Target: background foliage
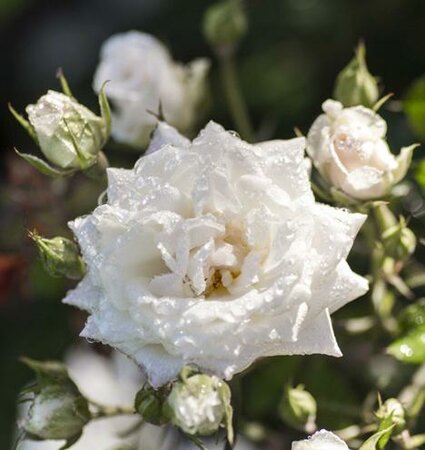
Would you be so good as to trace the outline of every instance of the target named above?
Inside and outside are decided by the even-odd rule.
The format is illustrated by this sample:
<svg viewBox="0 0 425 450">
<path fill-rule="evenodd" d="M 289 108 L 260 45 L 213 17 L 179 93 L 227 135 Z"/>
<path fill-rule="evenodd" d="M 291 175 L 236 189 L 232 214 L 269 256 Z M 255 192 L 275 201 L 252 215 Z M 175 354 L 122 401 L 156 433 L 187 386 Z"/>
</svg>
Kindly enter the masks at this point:
<svg viewBox="0 0 425 450">
<path fill-rule="evenodd" d="M 25 230 L 35 227 L 44 235 L 66 234 L 63 225 L 67 220 L 90 210 L 99 193 L 99 185 L 77 176 L 68 187 L 60 181 L 47 180 L 17 158 L 12 149 L 15 145 L 23 151 L 32 150 L 32 144 L 7 112 L 7 102 L 11 100 L 19 110 L 36 99 L 47 89 L 56 86 L 55 74 L 57 67 L 63 67 L 80 101 L 94 107 L 96 99 L 91 90 L 91 82 L 101 43 L 113 33 L 134 29 L 151 32 L 168 44 L 176 60 L 187 61 L 202 55 L 213 57 L 201 34 L 202 15 L 210 0 L 0 0 L 0 48 L 2 59 L 0 66 L 0 229 L 0 448 L 8 448 L 15 418 L 15 398 L 19 389 L 30 377 L 30 372 L 18 363 L 17 358 L 23 354 L 36 358 L 59 358 L 75 338 L 83 316 L 58 302 L 70 284 L 47 276 L 38 262 L 31 242 L 25 238 Z M 291 137 L 295 125 L 305 132 L 320 110 L 321 102 L 330 96 L 336 75 L 352 56 L 352 51 L 360 37 L 367 43 L 369 70 L 385 80 L 385 92 L 396 92 L 395 100 L 402 100 L 413 81 L 425 73 L 425 48 L 423 38 L 425 3 L 420 0 L 248 0 L 250 28 L 238 55 L 241 84 L 260 138 Z M 285 427 L 277 417 L 277 406 L 285 381 L 303 382 L 319 402 L 318 423 L 331 429 L 341 428 L 356 421 L 361 413 L 360 406 L 372 384 L 388 396 L 395 395 L 413 372 L 414 366 L 402 365 L 381 351 L 388 342 L 375 330 L 358 337 L 346 336 L 338 323 L 349 317 L 362 316 L 370 306 L 367 300 L 360 300 L 341 312 L 336 318 L 337 332 L 345 357 L 339 360 L 322 357 L 298 358 L 275 358 L 262 362 L 246 376 L 241 387 L 245 417 L 251 420 L 265 420 L 277 432 Z M 389 125 L 389 139 L 394 149 L 421 138 L 409 126 L 399 109 L 400 103 L 392 102 L 382 113 Z M 422 239 L 425 209 L 419 183 L 415 191 L 399 201 L 411 218 L 411 225 Z M 213 99 L 211 117 L 230 129 L 233 125 L 226 111 L 216 67 L 212 68 L 211 86 Z M 113 165 L 130 166 L 138 155 L 111 147 L 110 154 Z M 419 182 L 425 183 L 422 148 L 416 152 Z M 353 264 L 361 272 L 366 273 L 368 263 L 359 254 Z M 425 429 L 423 417 L 417 427 Z M 420 247 L 418 254 L 423 261 L 423 251 Z"/>
</svg>

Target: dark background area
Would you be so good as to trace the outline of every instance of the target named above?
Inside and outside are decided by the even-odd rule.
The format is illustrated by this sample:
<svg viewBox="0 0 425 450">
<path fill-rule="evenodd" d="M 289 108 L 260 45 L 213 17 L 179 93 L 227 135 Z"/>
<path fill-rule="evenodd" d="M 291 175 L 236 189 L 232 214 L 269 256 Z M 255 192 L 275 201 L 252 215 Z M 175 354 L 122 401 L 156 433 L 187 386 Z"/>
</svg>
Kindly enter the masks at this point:
<svg viewBox="0 0 425 450">
<path fill-rule="evenodd" d="M 36 358 L 60 358 L 66 348 L 76 339 L 82 318 L 70 308 L 59 304 L 64 291 L 72 285 L 44 275 L 24 230 L 35 227 L 48 236 L 66 233 L 66 221 L 91 209 L 101 190 L 100 186 L 76 176 L 69 187 L 58 181 L 46 180 L 18 159 L 13 150 L 14 145 L 25 152 L 33 150 L 32 144 L 6 110 L 9 100 L 21 111 L 50 88 L 57 89 L 56 69 L 63 67 L 75 94 L 82 103 L 95 107 L 96 101 L 91 85 L 101 43 L 113 33 L 135 29 L 155 34 L 169 46 L 175 59 L 185 62 L 200 56 L 213 56 L 201 33 L 202 14 L 211 1 L 189 0 L 0 0 L 0 265 L 0 449 L 8 449 L 15 416 L 16 393 L 29 377 L 29 372 L 18 363 L 18 357 L 24 354 Z M 298 125 L 305 133 L 320 109 L 321 102 L 331 96 L 333 83 L 337 73 L 348 62 L 359 39 L 366 41 L 370 71 L 384 80 L 385 92 L 394 92 L 399 100 L 414 80 L 425 72 L 425 43 L 424 39 L 425 5 L 424 0 L 248 0 L 249 33 L 242 43 L 238 56 L 241 83 L 256 129 L 266 138 L 290 138 L 293 134 L 293 127 Z M 416 139 L 402 114 L 383 110 L 383 115 L 389 122 L 389 138 L 397 153 L 400 145 L 407 145 Z M 212 105 L 210 117 L 230 128 L 234 126 L 226 110 L 216 68 L 213 64 L 211 75 Z M 128 152 L 120 153 L 112 148 L 111 159 L 116 164 L 130 165 L 138 155 Z M 322 363 L 312 358 L 312 365 Z"/>
</svg>

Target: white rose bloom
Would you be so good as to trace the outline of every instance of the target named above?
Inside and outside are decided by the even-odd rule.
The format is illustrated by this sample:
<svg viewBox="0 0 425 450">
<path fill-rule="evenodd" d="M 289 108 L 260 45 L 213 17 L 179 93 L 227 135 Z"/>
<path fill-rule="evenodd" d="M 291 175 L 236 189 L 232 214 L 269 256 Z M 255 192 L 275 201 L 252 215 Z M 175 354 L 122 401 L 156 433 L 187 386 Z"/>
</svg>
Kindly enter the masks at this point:
<svg viewBox="0 0 425 450">
<path fill-rule="evenodd" d="M 159 40 L 148 34 L 133 31 L 113 36 L 104 43 L 101 52 L 101 60 L 94 77 L 94 90 L 99 91 L 105 81 L 109 81 L 105 89 L 114 107 L 112 136 L 118 141 L 138 146 L 145 146 L 148 142 L 150 134 L 154 128 L 157 120 L 149 111 L 158 113 L 160 103 L 167 122 L 184 132 L 190 130 L 196 121 L 205 91 L 206 77 L 209 66 L 207 59 L 197 59 L 187 65 L 174 62 L 168 50 Z"/>
<path fill-rule="evenodd" d="M 292 450 L 349 450 L 349 449 L 346 443 L 333 433 L 325 430 L 320 430 L 305 440 L 293 442 L 292 445 Z"/>
<path fill-rule="evenodd" d="M 315 203 L 303 158 L 305 143 L 303 138 L 250 145 L 211 121 L 193 142 L 177 139 L 138 161 L 133 170 L 108 169 L 108 203 L 96 208 L 92 214 L 77 219 L 70 224 L 81 246 L 88 273 L 75 290 L 69 293 L 64 301 L 88 311 L 90 315 L 81 336 L 108 344 L 131 356 L 146 372 L 152 385 L 157 387 L 173 379 L 185 364 L 193 364 L 205 371 L 227 379 L 246 368 L 256 359 L 263 356 L 319 353 L 341 356 L 331 325 L 330 314 L 367 291 L 367 281 L 350 270 L 345 259 L 366 216 Z"/>
<path fill-rule="evenodd" d="M 387 128 L 386 123 L 380 116 L 370 109 L 360 106 L 346 108 L 339 102 L 332 100 L 326 100 L 322 106 L 324 113 L 317 118 L 310 129 L 307 139 L 307 151 L 322 176 L 332 185 L 353 198 L 363 200 L 379 198 L 387 194 L 390 188 L 404 177 L 410 163 L 413 146 L 402 149 L 400 155 L 396 158 L 391 152 L 385 139 Z"/>
</svg>

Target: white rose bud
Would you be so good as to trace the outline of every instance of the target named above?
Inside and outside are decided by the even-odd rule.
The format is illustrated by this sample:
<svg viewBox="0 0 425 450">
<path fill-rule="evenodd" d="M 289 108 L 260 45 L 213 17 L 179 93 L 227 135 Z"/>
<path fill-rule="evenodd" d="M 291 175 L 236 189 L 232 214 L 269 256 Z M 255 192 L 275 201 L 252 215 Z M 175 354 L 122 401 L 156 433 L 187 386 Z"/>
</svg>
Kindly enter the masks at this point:
<svg viewBox="0 0 425 450">
<path fill-rule="evenodd" d="M 225 420 L 227 411 L 230 406 L 230 391 L 227 385 L 221 380 L 214 376 L 210 376 L 199 374 L 175 383 L 171 392 L 167 400 L 167 405 L 170 411 L 171 421 L 185 432 L 189 434 L 209 435 L 217 431 L 220 426 Z"/>
<path fill-rule="evenodd" d="M 346 108 L 339 102 L 332 100 L 326 100 L 322 106 L 324 113 L 317 118 L 310 129 L 307 140 L 307 151 L 315 166 L 327 182 L 353 199 L 366 200 L 381 198 L 389 193 L 391 187 L 404 177 L 410 164 L 414 146 L 407 147 L 402 149 L 399 156 L 395 157 L 391 152 L 385 138 L 387 129 L 386 123 L 380 116 L 370 109 L 360 106 Z"/>
<path fill-rule="evenodd" d="M 72 440 L 80 436 L 84 427 L 91 419 L 88 403 L 75 384 L 68 376 L 67 370 L 62 364 L 54 362 L 40 362 L 23 357 L 22 361 L 37 373 L 37 381 L 35 385 L 22 393 L 23 398 L 30 394 L 32 398 L 27 415 L 22 425 L 27 437 L 32 438 L 58 440 Z"/>
<path fill-rule="evenodd" d="M 110 81 L 106 89 L 109 98 L 114 105 L 112 135 L 118 141 L 137 147 L 145 147 L 157 122 L 154 113 L 162 113 L 167 122 L 183 132 L 187 132 L 192 129 L 199 116 L 206 90 L 206 80 L 209 64 L 206 59 L 197 59 L 187 65 L 174 62 L 168 50 L 159 40 L 148 34 L 133 31 L 113 36 L 106 41 L 101 50 L 101 60 L 94 77 L 93 87 L 98 92 L 106 80 Z"/>
<path fill-rule="evenodd" d="M 65 78 L 60 73 L 60 78 L 64 89 L 64 93 L 49 90 L 47 94 L 41 97 L 36 104 L 28 105 L 26 109 L 28 116 L 28 121 L 9 105 L 11 111 L 14 116 L 36 142 L 40 148 L 47 162 L 35 156 L 16 152 L 41 172 L 50 176 L 62 176 L 69 175 L 79 170 L 86 170 L 96 164 L 103 148 L 109 136 L 110 120 L 109 106 L 102 88 L 99 99 L 102 115 L 98 116 L 81 104 L 72 96 Z"/>
<path fill-rule="evenodd" d="M 56 386 L 48 386 L 41 391 L 35 398 L 31 406 L 27 417 L 24 423 L 24 429 L 29 435 L 44 439 L 59 440 L 72 438 L 79 435 L 86 424 L 90 419 L 90 414 L 88 408 L 87 403 L 83 397 Z"/>
<path fill-rule="evenodd" d="M 349 450 L 347 444 L 337 436 L 331 432 L 324 430 L 320 430 L 307 439 L 305 440 L 297 441 L 292 443 L 292 450 Z"/>
</svg>

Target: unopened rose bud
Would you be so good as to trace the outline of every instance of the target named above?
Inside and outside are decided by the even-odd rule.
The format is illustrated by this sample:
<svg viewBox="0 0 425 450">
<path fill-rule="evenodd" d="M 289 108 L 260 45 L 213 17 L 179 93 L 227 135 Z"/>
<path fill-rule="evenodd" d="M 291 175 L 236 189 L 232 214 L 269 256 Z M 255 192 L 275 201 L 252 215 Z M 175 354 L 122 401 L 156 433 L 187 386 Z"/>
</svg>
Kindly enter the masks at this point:
<svg viewBox="0 0 425 450">
<path fill-rule="evenodd" d="M 284 395 L 279 407 L 280 414 L 284 422 L 290 426 L 310 433 L 314 432 L 316 429 L 315 418 L 316 420 L 317 406 L 316 401 L 312 395 L 304 389 L 304 386 L 300 385 L 294 388 L 287 385 Z"/>
<path fill-rule="evenodd" d="M 63 237 L 56 237 L 51 239 L 43 238 L 32 231 L 29 235 L 37 245 L 42 262 L 44 267 L 49 274 L 53 276 L 64 276 L 71 279 L 81 279 L 85 272 L 85 266 L 82 257 L 80 256 L 77 244 L 70 240 Z"/>
<path fill-rule="evenodd" d="M 137 394 L 135 401 L 135 409 L 142 417 L 144 421 L 156 425 L 163 425 L 169 422 L 169 418 L 166 413 L 164 406 L 168 390 L 166 388 L 155 390 L 149 387 L 141 389 Z"/>
<path fill-rule="evenodd" d="M 99 98 L 102 116 L 96 115 L 70 95 L 70 91 L 62 93 L 51 90 L 39 99 L 36 104 L 28 105 L 26 109 L 28 116 L 27 120 L 10 107 L 11 112 L 36 142 L 47 161 L 28 154 L 17 153 L 44 174 L 52 176 L 64 176 L 69 175 L 79 170 L 86 170 L 96 163 L 99 155 L 109 136 L 110 120 L 110 110 L 102 88 Z M 62 77 L 61 81 L 68 87 L 66 80 Z"/>
<path fill-rule="evenodd" d="M 87 402 L 81 395 L 77 395 L 61 387 L 53 385 L 44 388 L 36 395 L 32 404 L 29 409 L 28 414 L 23 426 L 24 430 L 30 435 L 43 439 L 49 439 L 56 440 L 69 439 L 80 434 L 83 428 L 88 422 L 90 418 Z"/>
<path fill-rule="evenodd" d="M 208 42 L 213 48 L 218 49 L 226 48 L 235 46 L 246 33 L 248 26 L 247 20 L 243 4 L 241 0 L 226 0 L 215 4 L 208 8 L 205 14 L 203 28 L 205 36 Z"/>
<path fill-rule="evenodd" d="M 209 435 L 217 431 L 221 424 L 225 423 L 227 414 L 230 407 L 230 390 L 227 385 L 217 377 L 199 374 L 175 383 L 167 400 L 167 404 L 172 423 L 187 433 L 193 435 L 197 434 L 202 435 Z"/>
<path fill-rule="evenodd" d="M 380 407 L 376 414 L 382 425 L 381 428 L 385 428 L 391 425 L 394 425 L 393 433 L 397 434 L 401 433 L 404 429 L 406 425 L 405 411 L 400 401 L 394 398 L 390 398 L 383 403 Z"/>
<path fill-rule="evenodd" d="M 82 395 L 68 375 L 66 368 L 62 364 L 50 362 L 44 363 L 27 359 L 23 359 L 25 363 L 37 373 L 37 384 L 23 395 L 32 394 L 32 400 L 22 427 L 29 438 L 60 440 L 72 440 L 81 434 L 84 427 L 91 419 L 87 400 Z"/>
<path fill-rule="evenodd" d="M 360 44 L 357 48 L 354 57 L 350 62 L 340 73 L 337 78 L 334 91 L 334 98 L 342 103 L 346 107 L 361 105 L 368 107 L 373 107 L 379 99 L 379 93 L 378 84 L 374 76 L 372 76 L 368 70 L 365 57 L 366 51 L 364 45 Z"/>
</svg>

